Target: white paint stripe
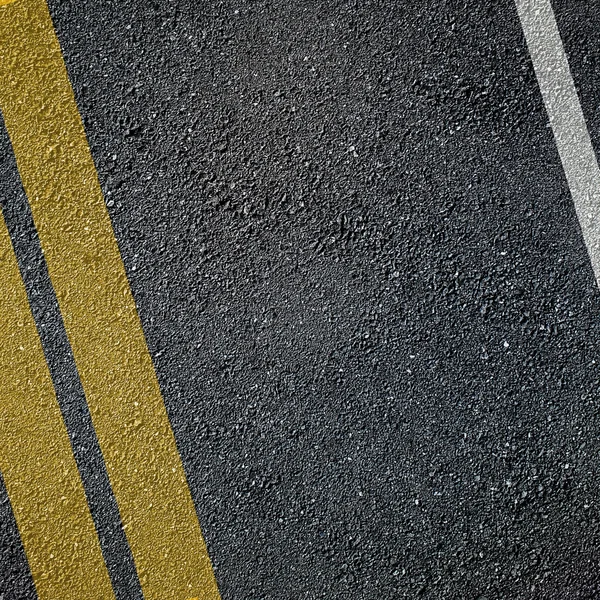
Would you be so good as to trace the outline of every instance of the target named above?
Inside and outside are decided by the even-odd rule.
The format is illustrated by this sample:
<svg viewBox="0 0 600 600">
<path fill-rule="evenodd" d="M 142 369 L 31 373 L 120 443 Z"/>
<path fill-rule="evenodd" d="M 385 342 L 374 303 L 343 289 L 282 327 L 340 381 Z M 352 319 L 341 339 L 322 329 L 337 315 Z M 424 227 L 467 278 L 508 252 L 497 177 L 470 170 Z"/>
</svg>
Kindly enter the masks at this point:
<svg viewBox="0 0 600 600">
<path fill-rule="evenodd" d="M 558 29 L 550 0 L 516 0 L 516 5 L 536 75 L 553 131 L 558 150 L 597 282 L 600 284 L 600 171 L 587 128 Z"/>
</svg>

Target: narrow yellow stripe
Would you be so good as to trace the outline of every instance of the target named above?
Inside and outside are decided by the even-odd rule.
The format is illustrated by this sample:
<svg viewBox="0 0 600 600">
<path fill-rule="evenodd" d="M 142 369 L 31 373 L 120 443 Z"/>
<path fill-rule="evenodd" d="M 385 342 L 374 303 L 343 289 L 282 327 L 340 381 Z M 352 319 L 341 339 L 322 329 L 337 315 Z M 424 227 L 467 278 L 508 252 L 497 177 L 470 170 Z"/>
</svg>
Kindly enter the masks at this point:
<svg viewBox="0 0 600 600">
<path fill-rule="evenodd" d="M 45 0 L 18 0 L 0 10 L 0 103 L 63 318 L 111 482 L 146 600 L 183 600 L 195 596 L 205 600 L 220 598 L 187 483 L 105 204 L 59 46 Z"/>
<path fill-rule="evenodd" d="M 0 466 L 39 597 L 43 600 L 115 599 L 113 593 L 66 430 L 58 404 L 41 345 L 4 220 L 0 213 Z"/>
</svg>

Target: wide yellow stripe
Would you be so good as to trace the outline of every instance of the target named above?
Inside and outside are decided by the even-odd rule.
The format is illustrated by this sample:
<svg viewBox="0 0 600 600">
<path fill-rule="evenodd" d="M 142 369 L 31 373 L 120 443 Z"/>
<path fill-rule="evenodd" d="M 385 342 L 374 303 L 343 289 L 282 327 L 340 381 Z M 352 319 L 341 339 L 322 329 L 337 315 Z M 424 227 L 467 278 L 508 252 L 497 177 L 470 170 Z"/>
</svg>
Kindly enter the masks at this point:
<svg viewBox="0 0 600 600">
<path fill-rule="evenodd" d="M 0 213 L 0 466 L 39 597 L 43 600 L 78 600 L 83 599 L 106 600 L 114 597 L 65 426 L 57 401 L 49 372 L 4 220 Z"/>
<path fill-rule="evenodd" d="M 218 591 L 185 476 L 105 204 L 90 151 L 45 0 L 18 0 L 0 9 L 0 103 L 63 318 L 111 482 L 146 600 L 218 599 Z"/>
</svg>

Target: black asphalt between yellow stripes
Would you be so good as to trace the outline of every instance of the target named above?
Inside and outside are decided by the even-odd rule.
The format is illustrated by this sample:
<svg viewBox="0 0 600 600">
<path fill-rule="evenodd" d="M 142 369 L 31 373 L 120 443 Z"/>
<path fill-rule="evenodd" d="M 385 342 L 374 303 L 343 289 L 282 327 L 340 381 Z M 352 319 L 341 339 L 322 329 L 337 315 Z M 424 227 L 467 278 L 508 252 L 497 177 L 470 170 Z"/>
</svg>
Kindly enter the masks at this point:
<svg viewBox="0 0 600 600">
<path fill-rule="evenodd" d="M 0 214 L 0 378 L 2 384 L 0 419 L 0 466 L 38 594 L 41 600 L 86 598 L 102 600 L 114 597 L 67 433 L 58 404 L 4 219 Z"/>
<path fill-rule="evenodd" d="M 188 487 L 104 201 L 52 23 L 44 0 L 20 0 L 0 10 L 0 79 L 5 83 L 0 90 L 0 105 L 58 301 L 105 462 L 144 594 L 148 600 L 200 598 L 214 600 L 219 595 Z M 71 596 L 64 592 L 60 598 L 83 597 L 76 593 Z M 41 575 L 32 569 L 36 586 Z M 30 544 L 24 543 L 30 563 Z M 59 579 L 64 575 L 59 571 L 51 575 Z M 15 495 L 7 481 L 10 498 Z"/>
</svg>

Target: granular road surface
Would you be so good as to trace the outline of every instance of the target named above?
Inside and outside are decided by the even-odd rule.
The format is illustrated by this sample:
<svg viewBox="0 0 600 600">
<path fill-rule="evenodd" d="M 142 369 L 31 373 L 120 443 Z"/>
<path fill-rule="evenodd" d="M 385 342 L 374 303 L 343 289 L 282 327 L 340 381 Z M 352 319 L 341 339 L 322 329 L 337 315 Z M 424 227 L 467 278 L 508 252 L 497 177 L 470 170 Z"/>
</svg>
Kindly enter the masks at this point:
<svg viewBox="0 0 600 600">
<path fill-rule="evenodd" d="M 49 0 L 50 12 L 213 569 L 222 600 L 375 599 L 420 598 L 443 600 L 593 599 L 600 596 L 600 292 L 515 1 L 243 0 L 83 0 L 76 2 Z M 117 600 L 142 599 L 142 587 L 109 479 L 7 130 L 0 127 L 0 200 Z M 553 0 L 552 6 L 593 149 L 600 152 L 600 0 Z M 0 491 L 0 599 L 27 600 L 38 597 L 7 491 Z"/>
</svg>

